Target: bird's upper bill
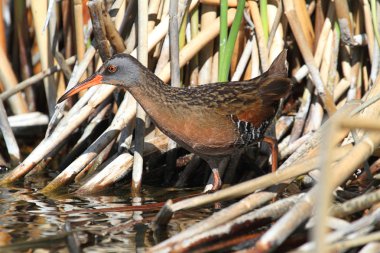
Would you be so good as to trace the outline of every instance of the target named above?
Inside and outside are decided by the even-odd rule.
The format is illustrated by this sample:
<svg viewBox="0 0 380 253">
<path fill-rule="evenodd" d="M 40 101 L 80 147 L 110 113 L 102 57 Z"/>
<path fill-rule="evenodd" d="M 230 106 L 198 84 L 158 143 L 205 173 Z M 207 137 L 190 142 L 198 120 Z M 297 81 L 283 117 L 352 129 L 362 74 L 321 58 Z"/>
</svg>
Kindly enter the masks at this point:
<svg viewBox="0 0 380 253">
<path fill-rule="evenodd" d="M 69 97 L 83 90 L 102 83 L 103 79 L 102 75 L 98 74 L 95 74 L 91 76 L 83 81 L 79 83 L 69 90 L 61 97 L 59 99 L 57 103 L 60 103 Z"/>
</svg>

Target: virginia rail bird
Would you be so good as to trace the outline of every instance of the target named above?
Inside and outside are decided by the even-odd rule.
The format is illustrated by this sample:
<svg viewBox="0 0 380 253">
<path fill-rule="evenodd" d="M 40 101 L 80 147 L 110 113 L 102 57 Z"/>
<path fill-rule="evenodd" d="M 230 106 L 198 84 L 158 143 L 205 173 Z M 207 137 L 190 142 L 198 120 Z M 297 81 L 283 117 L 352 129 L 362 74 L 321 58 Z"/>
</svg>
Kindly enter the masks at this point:
<svg viewBox="0 0 380 253">
<path fill-rule="evenodd" d="M 290 80 L 287 76 L 286 55 L 285 49 L 274 61 L 268 70 L 261 75 L 250 80 L 221 83 L 215 83 L 189 88 L 177 88 L 166 85 L 159 78 L 130 55 L 124 54 L 117 54 L 105 62 L 100 69 L 91 76 L 68 91 L 57 101 L 59 103 L 82 90 L 98 84 L 109 84 L 122 87 L 129 91 L 144 109 L 159 129 L 186 149 L 198 155 L 209 163 L 213 173 L 212 191 L 221 188 L 221 181 L 218 169 L 226 158 L 239 150 L 263 141 L 268 142 L 272 149 L 272 170 L 277 167 L 276 143 L 273 139 L 267 138 L 264 134 L 267 128 L 271 123 L 276 112 L 280 99 L 287 95 L 291 87 Z"/>
</svg>

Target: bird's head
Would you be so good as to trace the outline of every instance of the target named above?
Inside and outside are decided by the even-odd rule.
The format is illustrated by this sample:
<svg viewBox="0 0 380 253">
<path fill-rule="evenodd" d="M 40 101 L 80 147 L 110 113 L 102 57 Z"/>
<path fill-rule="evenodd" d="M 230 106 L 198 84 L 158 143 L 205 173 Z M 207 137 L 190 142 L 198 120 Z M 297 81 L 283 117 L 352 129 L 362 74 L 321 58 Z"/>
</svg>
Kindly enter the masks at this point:
<svg viewBox="0 0 380 253">
<path fill-rule="evenodd" d="M 60 98 L 59 97 L 58 103 L 62 102 L 69 97 L 83 90 L 99 84 L 109 84 L 123 87 L 128 89 L 130 87 L 138 85 L 143 74 L 144 67 L 133 57 L 129 55 L 125 54 L 116 54 L 102 65 L 101 68 L 92 75 L 83 81 L 78 83 L 74 87 L 69 90 Z"/>
</svg>

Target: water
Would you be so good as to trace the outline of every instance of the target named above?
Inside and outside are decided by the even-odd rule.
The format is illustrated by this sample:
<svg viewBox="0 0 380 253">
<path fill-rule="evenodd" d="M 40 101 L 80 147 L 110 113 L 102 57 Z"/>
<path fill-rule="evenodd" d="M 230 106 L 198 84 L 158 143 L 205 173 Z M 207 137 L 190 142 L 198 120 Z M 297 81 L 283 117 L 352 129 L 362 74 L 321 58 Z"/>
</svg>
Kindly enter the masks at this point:
<svg viewBox="0 0 380 253">
<path fill-rule="evenodd" d="M 212 210 L 206 209 L 201 209 L 194 211 L 183 211 L 176 214 L 169 224 L 167 233 L 155 234 L 151 228 L 151 222 L 158 210 L 142 211 L 108 211 L 90 212 L 89 210 L 106 208 L 127 207 L 131 206 L 131 198 L 128 190 L 123 190 L 111 195 L 88 197 L 83 197 L 64 195 L 48 197 L 39 193 L 36 189 L 16 188 L 0 188 L 0 245 L 9 244 L 13 245 L 9 252 L 25 252 L 28 248 L 39 249 L 49 249 L 55 252 L 68 252 L 68 240 L 75 238 L 79 241 L 81 249 L 85 252 L 143 252 L 146 248 L 154 245 L 168 237 L 181 231 L 196 222 L 210 215 Z M 185 191 L 181 190 L 148 187 L 144 187 L 143 198 L 143 204 L 163 202 L 170 198 L 189 195 L 200 190 L 199 189 Z M 73 236 L 65 230 L 65 226 L 70 226 Z M 4 248 L 0 248 L 0 252 L 7 252 Z"/>
</svg>

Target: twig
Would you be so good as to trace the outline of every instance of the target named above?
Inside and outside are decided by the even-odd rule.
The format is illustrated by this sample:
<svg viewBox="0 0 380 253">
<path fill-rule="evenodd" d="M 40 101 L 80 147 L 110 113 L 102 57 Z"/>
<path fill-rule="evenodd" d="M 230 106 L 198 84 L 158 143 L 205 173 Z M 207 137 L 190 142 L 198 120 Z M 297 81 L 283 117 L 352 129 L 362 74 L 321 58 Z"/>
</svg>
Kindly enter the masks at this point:
<svg viewBox="0 0 380 253">
<path fill-rule="evenodd" d="M 281 21 L 281 18 L 283 14 L 283 9 L 282 0 L 277 0 L 277 10 L 276 15 L 274 20 L 270 31 L 268 40 L 267 44 L 267 48 L 270 49 L 278 27 Z"/>
<path fill-rule="evenodd" d="M 305 61 L 313 80 L 313 82 L 318 92 L 318 95 L 322 100 L 324 104 L 325 108 L 330 116 L 336 111 L 336 107 L 334 103 L 333 98 L 329 91 L 325 89 L 318 70 L 316 66 L 310 49 L 306 45 L 306 40 L 305 35 L 301 32 L 302 30 L 300 27 L 299 21 L 294 10 L 290 8 L 286 10 L 286 15 L 293 32 Z M 286 2 L 284 6 L 287 6 Z"/>
<path fill-rule="evenodd" d="M 85 52 L 85 44 L 84 37 L 83 24 L 84 26 L 83 19 L 83 9 L 82 0 L 74 0 L 74 12 L 75 28 L 75 32 L 76 44 L 75 42 L 76 48 L 76 52 L 78 59 L 79 64 L 83 59 Z M 83 79 L 85 78 L 85 74 L 82 78 Z"/>
<path fill-rule="evenodd" d="M 0 69 L 0 80 L 3 84 L 6 90 L 10 90 L 16 88 L 17 86 L 17 80 L 10 63 L 3 48 L 0 48 L 0 57 L 2 60 L 2 65 Z M 29 112 L 28 111 L 26 103 L 21 94 L 17 94 L 16 96 L 9 99 L 10 107 L 13 113 L 18 114 Z"/>
<path fill-rule="evenodd" d="M 4 106 L 2 101 L 0 101 L 0 129 L 3 135 L 7 149 L 11 159 L 12 163 L 17 164 L 18 164 L 21 158 L 19 148 L 14 135 L 10 126 Z"/>
<path fill-rule="evenodd" d="M 165 251 L 165 247 L 175 251 L 181 249 L 181 244 L 175 245 L 198 234 L 220 225 L 237 217 L 242 214 L 246 213 L 254 208 L 259 206 L 274 198 L 276 195 L 275 193 L 265 192 L 259 192 L 248 196 L 242 200 L 214 214 L 208 218 L 194 225 L 181 233 L 174 236 L 162 243 L 155 246 L 148 251 L 151 252 L 156 252 Z"/>
<path fill-rule="evenodd" d="M 270 65 L 269 64 L 267 43 L 265 39 L 262 22 L 261 21 L 260 16 L 259 9 L 256 2 L 254 1 L 248 1 L 248 4 L 253 22 L 255 26 L 255 33 L 257 40 L 259 55 L 260 60 L 263 72 L 267 70 L 268 69 Z"/>
<path fill-rule="evenodd" d="M 119 134 L 120 130 L 127 125 L 135 115 L 132 109 L 134 103 L 133 99 L 129 96 L 125 96 L 123 101 L 120 106 L 120 107 L 111 124 L 97 139 L 94 143 L 87 148 L 81 156 L 80 156 L 73 162 L 62 172 L 51 181 L 48 185 L 44 187 L 41 191 L 45 193 L 49 193 L 54 191 L 73 180 L 76 175 L 91 161 L 95 158 L 100 151 L 104 148 Z M 74 119 L 73 121 L 74 115 L 71 120 L 69 125 L 75 125 Z M 85 109 L 89 110 L 85 106 L 82 110 L 82 114 Z M 66 133 L 68 127 L 68 125 L 65 129 Z M 58 132 L 58 128 L 55 132 L 54 133 Z M 87 115 L 83 115 L 86 117 Z"/>
<path fill-rule="evenodd" d="M 0 94 L 0 100 L 4 100 L 3 101 L 8 99 L 13 95 L 30 86 L 40 81 L 45 77 L 54 73 L 61 70 L 60 66 L 57 65 L 45 70 L 44 70 L 37 74 L 17 84 L 15 87 L 8 90 Z M 73 56 L 65 60 L 67 65 L 71 65 L 75 63 L 76 58 L 77 57 Z"/>
<path fill-rule="evenodd" d="M 352 214 L 366 209 L 369 208 L 376 203 L 380 202 L 380 190 L 376 190 L 376 191 L 364 194 L 357 197 L 349 200 L 341 204 L 336 204 L 330 208 L 330 214 L 336 217 L 345 217 Z"/>
<path fill-rule="evenodd" d="M 55 26 L 55 23 L 50 21 L 49 32 L 43 31 L 43 24 L 47 17 L 47 1 L 40 1 L 32 0 L 31 3 L 31 8 L 33 15 L 33 20 L 36 33 L 37 42 L 39 50 L 41 57 L 40 59 L 43 70 L 47 69 L 53 65 L 53 57 L 51 52 L 56 51 L 52 47 L 53 42 L 49 37 L 51 31 L 50 27 Z M 57 92 L 56 85 L 51 85 L 56 82 L 52 76 L 48 76 L 43 79 L 44 83 L 47 102 L 48 104 L 49 116 L 52 117 L 55 109 Z"/>
<path fill-rule="evenodd" d="M 195 38 L 182 49 L 179 56 L 180 62 L 179 66 L 183 66 L 187 62 L 209 42 L 217 36 L 219 32 L 219 18 L 212 22 L 209 26 L 207 30 L 200 32 L 196 38 Z M 170 80 L 170 64 L 166 64 L 166 65 L 163 69 L 157 76 L 165 82 L 167 82 Z M 228 25 L 231 25 L 236 11 L 233 9 L 228 9 Z"/>
<path fill-rule="evenodd" d="M 91 1 L 87 3 L 90 13 L 93 26 L 93 31 L 98 50 L 100 55 L 103 62 L 110 58 L 112 55 L 111 48 L 109 44 L 109 42 L 106 37 L 106 33 L 104 21 L 102 17 L 102 13 L 104 8 L 103 2 L 98 0 L 94 0 L 96 1 Z"/>
<path fill-rule="evenodd" d="M 136 114 L 135 141 L 135 147 L 133 164 L 132 181 L 131 189 L 133 194 L 139 194 L 141 190 L 141 184 L 143 168 L 143 160 L 145 127 L 145 123 L 146 113 L 140 105 L 137 105 Z M 138 9 L 139 13 L 138 18 L 138 44 L 137 53 L 138 59 L 144 66 L 148 66 L 148 13 L 148 0 L 144 0 L 142 1 L 138 1 Z"/>
</svg>

